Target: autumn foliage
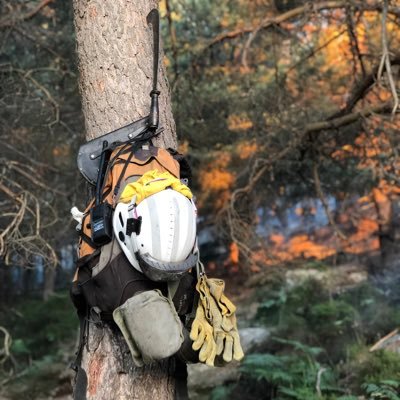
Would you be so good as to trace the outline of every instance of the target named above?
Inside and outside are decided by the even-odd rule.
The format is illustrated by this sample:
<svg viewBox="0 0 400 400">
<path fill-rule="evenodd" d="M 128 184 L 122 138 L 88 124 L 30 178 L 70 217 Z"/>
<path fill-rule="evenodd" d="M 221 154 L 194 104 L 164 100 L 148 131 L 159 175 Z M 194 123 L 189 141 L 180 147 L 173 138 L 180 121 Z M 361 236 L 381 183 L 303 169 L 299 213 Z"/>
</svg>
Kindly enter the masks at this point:
<svg viewBox="0 0 400 400">
<path fill-rule="evenodd" d="M 192 84 L 187 109 L 179 97 L 176 101 L 178 128 L 198 162 L 197 179 L 200 214 L 219 224 L 227 249 L 225 265 L 240 265 L 244 268 L 255 268 L 298 259 L 333 259 L 343 255 L 351 256 L 380 253 L 388 236 L 394 240 L 396 234 L 393 225 L 399 200 L 399 160 L 397 156 L 399 119 L 393 110 L 396 100 L 393 84 L 398 91 L 398 74 L 400 58 L 395 45 L 400 39 L 398 10 L 390 4 L 384 14 L 381 2 L 358 2 L 353 8 L 341 2 L 313 2 L 313 8 L 300 1 L 274 2 L 236 0 L 212 5 L 205 2 L 202 11 L 210 22 L 210 31 L 203 30 L 201 24 L 193 23 L 190 35 L 185 24 L 186 13 L 177 2 L 168 1 L 170 16 L 168 24 L 169 32 L 180 32 L 169 43 L 175 54 L 168 54 L 171 77 L 177 75 L 176 90 L 186 91 L 186 85 L 179 82 L 179 73 L 189 74 Z M 389 70 L 383 56 L 384 50 L 389 52 Z M 303 207 L 304 202 L 312 202 L 313 206 Z"/>
</svg>

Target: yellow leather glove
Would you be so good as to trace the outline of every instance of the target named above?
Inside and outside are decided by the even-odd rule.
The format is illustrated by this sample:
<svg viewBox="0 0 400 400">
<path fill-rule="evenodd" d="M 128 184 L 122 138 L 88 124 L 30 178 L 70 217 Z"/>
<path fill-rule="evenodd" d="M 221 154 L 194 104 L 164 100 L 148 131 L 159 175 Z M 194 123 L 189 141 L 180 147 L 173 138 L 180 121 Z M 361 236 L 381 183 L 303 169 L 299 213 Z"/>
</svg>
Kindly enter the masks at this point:
<svg viewBox="0 0 400 400">
<path fill-rule="evenodd" d="M 243 350 L 241 346 L 239 333 L 237 329 L 236 316 L 232 315 L 229 319 L 233 327 L 229 331 L 223 330 L 216 334 L 215 338 L 217 346 L 216 353 L 218 355 L 222 355 L 223 360 L 226 362 L 231 362 L 232 358 L 237 361 L 240 361 L 244 356 Z"/>
<path fill-rule="evenodd" d="M 206 320 L 203 307 L 201 302 L 199 302 L 196 312 L 196 315 L 192 325 L 190 333 L 190 337 L 193 341 L 192 348 L 196 351 L 200 349 L 199 356 L 200 362 L 204 362 L 210 366 L 214 366 L 214 361 L 216 354 L 216 344 L 213 335 L 213 329 L 210 324 Z"/>
<path fill-rule="evenodd" d="M 222 315 L 230 315 L 234 314 L 236 310 L 236 306 L 228 299 L 224 293 L 225 286 L 225 282 L 220 279 L 211 278 L 207 278 L 207 282 L 211 294 L 214 298 L 218 305 L 221 311 Z"/>
<path fill-rule="evenodd" d="M 214 338 L 217 346 L 216 351 L 217 356 L 222 354 L 223 361 L 228 362 L 232 361 L 232 358 L 238 361 L 242 359 L 244 355 L 240 342 L 240 337 L 237 328 L 236 316 L 235 315 L 236 308 L 232 302 L 223 294 L 225 285 L 223 280 L 217 279 L 209 279 L 204 275 L 200 277 L 196 287 L 200 295 L 200 301 L 203 307 L 207 319 L 212 326 Z"/>
<path fill-rule="evenodd" d="M 223 332 L 223 326 L 224 318 L 221 313 L 215 300 L 211 294 L 209 290 L 209 286 L 207 284 L 207 278 L 204 276 L 200 278 L 200 279 L 196 287 L 200 295 L 200 301 L 203 307 L 206 319 L 210 324 L 212 326 L 214 339 L 216 339 L 217 335 Z"/>
<path fill-rule="evenodd" d="M 205 316 L 210 323 L 212 322 L 213 314 L 212 316 L 210 301 L 212 297 L 207 282 L 207 277 L 204 275 L 199 278 L 197 283 L 196 285 L 196 289 L 198 292 L 200 296 L 200 300 L 202 304 L 204 310 Z"/>
</svg>

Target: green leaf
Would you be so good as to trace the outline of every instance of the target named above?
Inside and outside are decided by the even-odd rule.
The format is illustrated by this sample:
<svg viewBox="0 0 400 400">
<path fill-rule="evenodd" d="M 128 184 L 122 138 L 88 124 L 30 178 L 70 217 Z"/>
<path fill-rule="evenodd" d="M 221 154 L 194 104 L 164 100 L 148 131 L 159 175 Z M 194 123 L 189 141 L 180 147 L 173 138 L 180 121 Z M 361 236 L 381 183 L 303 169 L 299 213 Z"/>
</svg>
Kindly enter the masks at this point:
<svg viewBox="0 0 400 400">
<path fill-rule="evenodd" d="M 399 388 L 400 386 L 400 381 L 392 380 L 384 380 L 380 381 L 380 383 L 386 385 L 390 386 L 394 388 Z"/>
<path fill-rule="evenodd" d="M 12 344 L 11 348 L 11 352 L 17 355 L 27 354 L 31 353 L 30 352 L 24 340 L 20 339 L 15 339 Z"/>
<path fill-rule="evenodd" d="M 277 301 L 273 299 L 269 299 L 271 300 L 268 300 L 260 304 L 260 307 L 268 309 L 268 308 L 272 308 L 272 307 L 277 305 Z"/>
</svg>

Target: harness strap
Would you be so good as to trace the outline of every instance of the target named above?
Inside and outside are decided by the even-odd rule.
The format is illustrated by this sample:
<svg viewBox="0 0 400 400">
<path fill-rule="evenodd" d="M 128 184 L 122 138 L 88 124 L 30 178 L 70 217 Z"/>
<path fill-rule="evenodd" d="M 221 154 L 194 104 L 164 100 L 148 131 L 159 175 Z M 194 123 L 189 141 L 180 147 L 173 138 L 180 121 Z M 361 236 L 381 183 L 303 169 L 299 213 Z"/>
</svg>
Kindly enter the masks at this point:
<svg viewBox="0 0 400 400">
<path fill-rule="evenodd" d="M 75 359 L 70 366 L 76 373 L 74 381 L 75 382 L 73 396 L 73 400 L 86 400 L 86 394 L 88 381 L 86 372 L 81 366 L 83 351 L 85 345 L 87 341 L 88 333 L 88 328 L 89 328 L 87 319 L 85 315 L 78 313 L 79 320 L 80 326 L 79 343 L 78 348 Z"/>
<path fill-rule="evenodd" d="M 128 166 L 133 157 L 134 153 L 134 149 L 133 148 L 131 152 L 129 155 L 119 176 L 116 184 L 114 187 L 113 198 L 116 198 L 117 194 L 118 194 L 121 182 L 124 176 Z"/>
<path fill-rule="evenodd" d="M 106 198 L 111 191 L 111 188 L 104 192 L 104 187 L 107 180 L 108 176 L 109 173 L 116 163 L 116 162 L 118 158 L 121 154 L 124 154 L 124 151 L 130 147 L 130 143 L 127 143 L 120 148 L 113 158 L 109 160 L 104 178 L 103 183 L 101 190 L 103 194 L 103 200 Z"/>
<path fill-rule="evenodd" d="M 187 383 L 188 377 L 187 367 L 186 363 L 181 360 L 177 357 L 175 357 L 175 375 L 174 373 L 175 381 L 175 400 L 189 400 L 188 389 Z"/>
<path fill-rule="evenodd" d="M 83 230 L 82 229 L 79 233 L 79 234 L 83 241 L 90 245 L 92 247 L 96 249 L 97 248 L 101 247 L 93 242 L 90 237 L 83 232 Z"/>
</svg>

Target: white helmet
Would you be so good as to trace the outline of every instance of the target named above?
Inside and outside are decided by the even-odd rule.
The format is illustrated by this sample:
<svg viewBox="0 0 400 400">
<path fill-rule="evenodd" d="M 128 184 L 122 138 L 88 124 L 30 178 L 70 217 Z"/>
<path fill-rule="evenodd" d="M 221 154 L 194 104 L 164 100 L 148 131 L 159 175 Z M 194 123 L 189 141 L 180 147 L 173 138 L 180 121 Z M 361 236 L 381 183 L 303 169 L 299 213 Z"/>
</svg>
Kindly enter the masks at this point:
<svg viewBox="0 0 400 400">
<path fill-rule="evenodd" d="M 177 280 L 187 271 L 196 265 L 198 258 L 196 242 L 196 217 L 197 211 L 193 201 L 173 189 L 165 189 L 146 198 L 135 206 L 135 196 L 129 204 L 119 203 L 116 207 L 113 218 L 113 228 L 118 241 L 129 262 L 138 270 L 154 281 L 166 281 Z"/>
</svg>

